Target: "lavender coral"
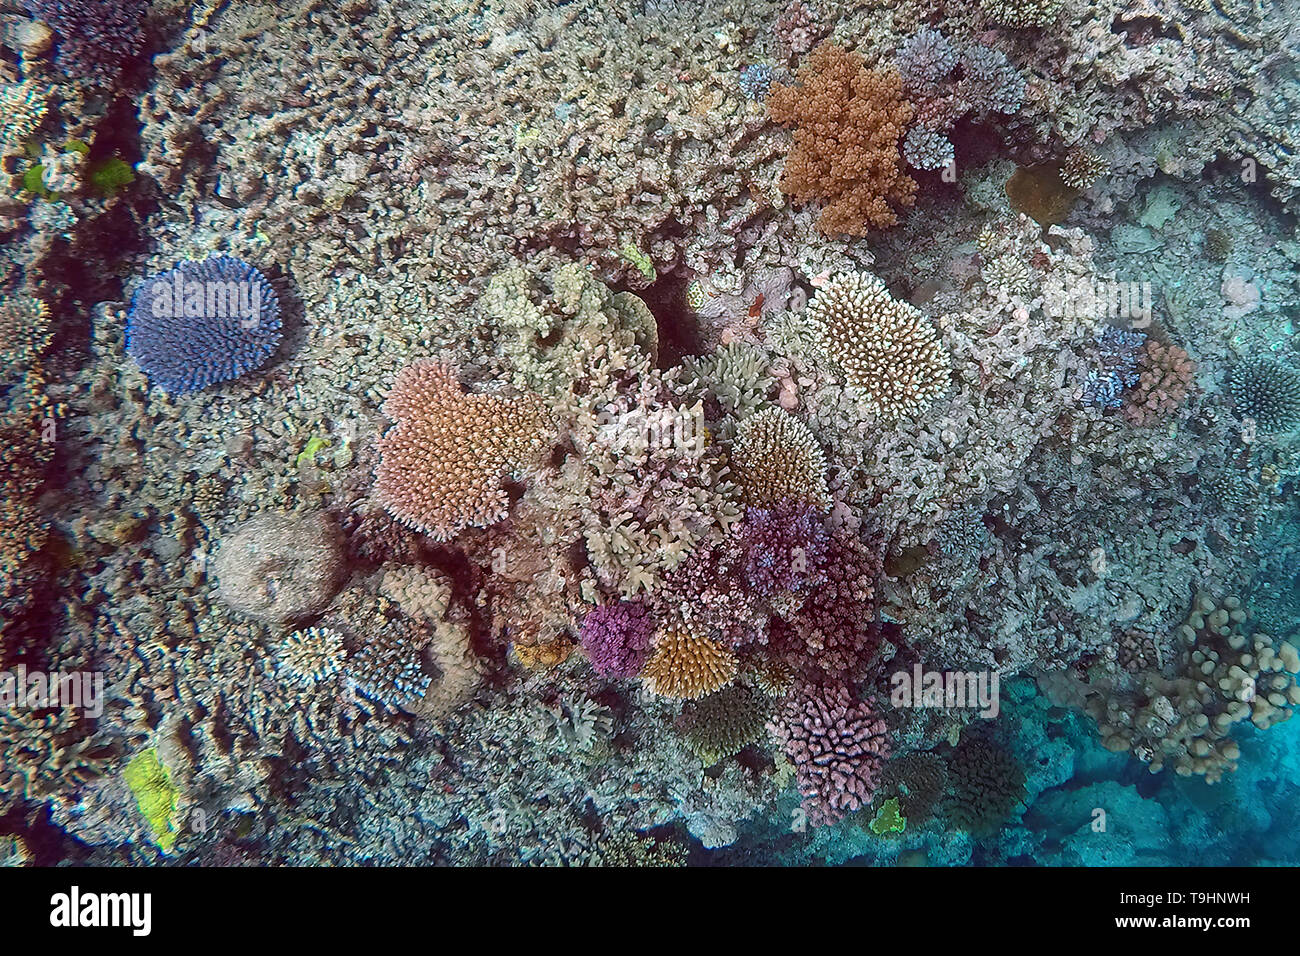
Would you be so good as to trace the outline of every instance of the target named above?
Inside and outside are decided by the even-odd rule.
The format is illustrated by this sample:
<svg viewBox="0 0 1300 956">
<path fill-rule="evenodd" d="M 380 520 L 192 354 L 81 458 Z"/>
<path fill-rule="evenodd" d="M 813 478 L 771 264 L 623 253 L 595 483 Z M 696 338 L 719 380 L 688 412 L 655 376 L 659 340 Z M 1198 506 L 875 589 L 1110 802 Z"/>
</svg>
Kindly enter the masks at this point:
<svg viewBox="0 0 1300 956">
<path fill-rule="evenodd" d="M 809 822 L 816 826 L 830 824 L 870 803 L 890 749 L 884 721 L 869 702 L 855 700 L 846 685 L 835 683 L 803 687 L 792 695 L 773 729 L 787 756 L 794 765 L 798 787 Z"/>
<path fill-rule="evenodd" d="M 622 601 L 597 607 L 587 613 L 582 622 L 580 636 L 582 647 L 593 667 L 601 676 L 619 679 L 633 678 L 639 675 L 650 653 L 653 634 L 653 624 L 644 605 L 638 602 Z"/>
</svg>

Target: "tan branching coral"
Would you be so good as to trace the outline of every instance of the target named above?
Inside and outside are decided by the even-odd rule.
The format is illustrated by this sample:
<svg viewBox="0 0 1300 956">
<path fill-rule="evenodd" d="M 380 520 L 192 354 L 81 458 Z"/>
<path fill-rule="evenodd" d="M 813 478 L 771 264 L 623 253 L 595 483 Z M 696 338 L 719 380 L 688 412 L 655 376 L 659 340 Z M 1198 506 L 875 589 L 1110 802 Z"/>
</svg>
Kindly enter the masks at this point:
<svg viewBox="0 0 1300 956">
<path fill-rule="evenodd" d="M 0 160 L 21 150 L 26 140 L 35 130 L 47 112 L 46 94 L 33 83 L 29 81 L 19 84 L 0 83 Z"/>
<path fill-rule="evenodd" d="M 1180 775 L 1202 775 L 1211 784 L 1235 769 L 1241 748 L 1230 735 L 1235 724 L 1247 720 L 1263 730 L 1290 717 L 1300 698 L 1294 675 L 1300 672 L 1300 655 L 1294 646 L 1250 629 L 1239 598 L 1197 594 L 1185 623 L 1179 627 L 1177 636 L 1183 647 L 1178 676 L 1171 679 L 1157 672 L 1146 674 L 1137 697 L 1121 693 L 1089 696 L 1085 704 L 1098 723 L 1104 746 L 1114 751 L 1129 751 L 1148 764 L 1153 774 L 1168 766 Z"/>
<path fill-rule="evenodd" d="M 865 235 L 870 229 L 897 224 L 895 208 L 912 206 L 917 183 L 905 174 L 898 143 L 914 112 L 904 97 L 902 81 L 896 72 L 868 69 L 860 55 L 826 42 L 815 49 L 796 75 L 797 85 L 774 84 L 767 101 L 770 114 L 777 122 L 795 126 L 794 144 L 780 182 L 780 189 L 800 202 L 825 201 L 818 225 L 825 234 Z"/>
<path fill-rule="evenodd" d="M 453 365 L 426 358 L 400 371 L 382 410 L 396 424 L 380 441 L 381 462 L 377 471 L 376 490 L 381 502 L 398 520 L 439 540 L 446 540 L 467 527 L 485 527 L 506 517 L 510 499 L 501 484 L 503 474 L 523 470 L 538 454 L 549 427 L 545 406 L 532 395 L 513 399 L 495 394 L 466 394 L 459 385 Z"/>
<path fill-rule="evenodd" d="M 826 482 L 826 462 L 821 448 L 808 426 L 778 407 L 769 408 L 746 419 L 739 425 L 731 459 L 731 467 L 743 504 L 771 509 L 787 498 L 810 504 L 819 509 L 830 508 L 831 501 Z"/>
<path fill-rule="evenodd" d="M 980 0 L 979 5 L 994 22 L 1009 27 L 1019 29 L 1048 26 L 1057 20 L 1063 6 L 1063 0 Z"/>
<path fill-rule="evenodd" d="M 27 296 L 7 296 L 0 299 L 0 378 L 10 385 L 0 404 L 0 601 L 23 593 L 35 569 L 31 563 L 32 556 L 44 546 L 48 536 L 48 525 L 36 503 L 53 450 L 53 429 L 58 409 L 51 407 L 44 396 L 46 379 L 42 360 L 52 336 L 47 307 L 40 299 Z M 3 618 L 0 614 L 0 631 L 4 631 Z"/>
<path fill-rule="evenodd" d="M 730 685 L 735 679 L 738 668 L 738 659 L 729 649 L 714 641 L 694 635 L 680 625 L 670 624 L 659 635 L 654 652 L 642 671 L 641 677 L 647 689 L 657 695 L 677 699 L 698 699 Z"/>
<path fill-rule="evenodd" d="M 1148 337 L 1140 357 L 1140 377 L 1138 383 L 1126 392 L 1123 413 L 1128 421 L 1138 426 L 1150 425 L 1169 416 L 1184 403 L 1193 385 L 1196 365 L 1185 350 L 1174 344 L 1165 344 Z"/>
<path fill-rule="evenodd" d="M 890 420 L 925 407 L 949 385 L 949 360 L 936 331 L 924 314 L 910 304 L 893 299 L 880 279 L 867 273 L 844 273 L 829 280 L 810 301 L 804 314 L 823 354 L 842 369 L 849 385 L 861 393 L 867 408 Z"/>
</svg>

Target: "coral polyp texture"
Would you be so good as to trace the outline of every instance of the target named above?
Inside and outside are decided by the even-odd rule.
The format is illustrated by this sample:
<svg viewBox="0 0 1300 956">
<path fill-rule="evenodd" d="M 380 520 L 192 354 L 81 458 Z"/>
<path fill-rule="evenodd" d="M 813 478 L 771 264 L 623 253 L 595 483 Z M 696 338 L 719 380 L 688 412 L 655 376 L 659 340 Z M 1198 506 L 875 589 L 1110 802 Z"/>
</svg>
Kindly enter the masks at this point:
<svg viewBox="0 0 1300 956">
<path fill-rule="evenodd" d="M 739 424 L 731 458 L 732 473 L 745 505 L 770 509 L 786 501 L 796 501 L 824 509 L 829 507 L 830 499 L 825 477 L 826 465 L 822 451 L 808 426 L 779 408 L 773 407 L 746 418 Z"/>
<path fill-rule="evenodd" d="M 640 673 L 642 680 L 650 692 L 660 696 L 678 699 L 697 699 L 720 690 L 734 682 L 739 663 L 734 654 L 716 641 L 693 633 L 683 626 L 671 622 L 656 637 L 654 651 Z"/>
<path fill-rule="evenodd" d="M 869 69 L 861 56 L 832 43 L 822 43 L 811 54 L 795 76 L 795 84 L 774 84 L 766 102 L 770 115 L 778 122 L 794 126 L 794 143 L 781 176 L 781 190 L 801 202 L 819 201 L 823 207 L 818 219 L 820 230 L 829 235 L 863 236 L 869 229 L 887 227 L 898 223 L 897 210 L 914 204 L 917 183 L 903 172 L 898 145 L 913 109 L 904 97 L 901 79 L 896 71 Z"/>
<path fill-rule="evenodd" d="M 807 687 L 793 694 L 775 725 L 776 736 L 795 770 L 798 787 L 809 822 L 815 825 L 830 824 L 870 803 L 890 751 L 884 721 L 867 702 L 855 701 L 847 688 L 840 684 Z"/>
<path fill-rule="evenodd" d="M 1260 430 L 1268 432 L 1288 431 L 1300 424 L 1300 371 L 1268 358 L 1249 358 L 1233 367 L 1229 388 L 1238 415 L 1255 421 Z"/>
<path fill-rule="evenodd" d="M 306 3 L 22 0 L 0 13 L 0 543 L 0 857 L 28 865 L 327 866 L 721 865 L 1150 866 L 1300 864 L 1300 689 L 1300 285 L 1297 0 L 862 2 L 855 0 L 310 0 Z"/>
<path fill-rule="evenodd" d="M 278 348 L 282 335 L 279 297 L 260 270 L 231 256 L 219 256 L 200 261 L 184 261 L 168 271 L 142 279 L 132 299 L 126 327 L 126 351 L 154 383 L 176 396 L 240 377 L 261 367 Z"/>
<path fill-rule="evenodd" d="M 828 280 L 809 302 L 804 317 L 811 327 L 822 354 L 842 370 L 847 382 L 861 394 L 865 406 L 885 418 L 895 418 L 911 412 L 924 410 L 948 386 L 949 360 L 937 332 L 926 316 L 910 304 L 894 299 L 879 278 L 866 273 L 846 273 Z"/>
<path fill-rule="evenodd" d="M 145 22 L 149 9 L 148 0 L 114 0 L 110 4 L 90 0 L 24 0 L 24 6 L 31 15 L 52 28 L 56 35 L 57 63 L 71 78 L 103 86 L 112 86 L 127 63 L 142 52 L 145 42 Z"/>
<path fill-rule="evenodd" d="M 530 394 L 512 399 L 499 395 L 466 393 L 459 384 L 454 366 L 432 359 L 417 362 L 400 371 L 383 406 L 384 413 L 396 423 L 379 441 L 381 459 L 376 474 L 376 493 L 391 514 L 406 525 L 442 541 L 469 527 L 485 527 L 507 516 L 510 498 L 501 483 L 504 475 L 522 472 L 539 452 L 547 432 L 546 408 Z"/>
</svg>

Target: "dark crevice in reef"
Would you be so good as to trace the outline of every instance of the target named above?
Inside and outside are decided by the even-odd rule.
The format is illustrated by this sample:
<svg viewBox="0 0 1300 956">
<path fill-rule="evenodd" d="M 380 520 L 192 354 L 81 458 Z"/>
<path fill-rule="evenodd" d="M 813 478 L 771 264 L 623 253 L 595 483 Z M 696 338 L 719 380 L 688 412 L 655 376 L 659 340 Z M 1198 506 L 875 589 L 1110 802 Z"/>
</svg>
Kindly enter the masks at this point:
<svg viewBox="0 0 1300 956">
<path fill-rule="evenodd" d="M 697 318 L 687 305 L 686 292 L 689 281 L 677 275 L 660 276 L 651 286 L 634 292 L 646 303 L 655 319 L 658 333 L 658 355 L 657 366 L 661 369 L 671 368 L 679 364 L 684 356 L 702 354 L 708 350 L 706 338 Z"/>
</svg>

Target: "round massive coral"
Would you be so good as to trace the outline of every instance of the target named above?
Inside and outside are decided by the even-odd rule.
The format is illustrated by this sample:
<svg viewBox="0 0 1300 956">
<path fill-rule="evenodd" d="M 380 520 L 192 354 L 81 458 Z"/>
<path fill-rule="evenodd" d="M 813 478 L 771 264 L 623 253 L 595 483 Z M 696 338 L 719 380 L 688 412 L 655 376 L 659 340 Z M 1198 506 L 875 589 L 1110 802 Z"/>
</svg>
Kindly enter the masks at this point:
<svg viewBox="0 0 1300 956">
<path fill-rule="evenodd" d="M 861 393 L 867 406 L 887 419 L 923 409 L 948 386 L 950 363 L 936 332 L 923 313 L 906 303 L 892 299 L 881 279 L 866 273 L 845 273 L 832 278 L 809 303 L 805 313 L 824 356 L 841 367 L 849 384 Z"/>
<path fill-rule="evenodd" d="M 790 698 L 774 730 L 787 755 L 794 765 L 798 786 L 809 821 L 815 826 L 831 823 L 869 803 L 875 791 L 889 748 L 884 721 L 867 702 L 856 701 L 844 685 L 836 684 L 805 687 Z"/>
<path fill-rule="evenodd" d="M 182 262 L 173 269 L 144 280 L 132 298 L 126 329 L 126 350 L 152 381 L 171 394 L 183 394 L 238 377 L 263 365 L 281 341 L 280 305 L 276 292 L 258 269 L 234 257 L 218 256 L 199 262 Z"/>
<path fill-rule="evenodd" d="M 1272 359 L 1258 358 L 1242 362 L 1233 371 L 1229 387 L 1238 414 L 1245 418 L 1254 419 L 1259 429 L 1269 433 L 1288 431 L 1300 422 L 1300 373 Z"/>
<path fill-rule="evenodd" d="M 379 442 L 381 457 L 376 479 L 376 495 L 396 519 L 439 540 L 447 540 L 465 528 L 489 526 L 509 514 L 509 497 L 502 485 L 503 474 L 523 470 L 538 454 L 549 423 L 545 406 L 531 394 L 515 399 L 493 394 L 468 394 L 462 391 L 452 365 L 425 359 L 401 370 L 383 406 L 384 414 L 397 423 Z"/>
</svg>

